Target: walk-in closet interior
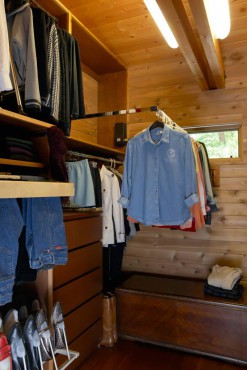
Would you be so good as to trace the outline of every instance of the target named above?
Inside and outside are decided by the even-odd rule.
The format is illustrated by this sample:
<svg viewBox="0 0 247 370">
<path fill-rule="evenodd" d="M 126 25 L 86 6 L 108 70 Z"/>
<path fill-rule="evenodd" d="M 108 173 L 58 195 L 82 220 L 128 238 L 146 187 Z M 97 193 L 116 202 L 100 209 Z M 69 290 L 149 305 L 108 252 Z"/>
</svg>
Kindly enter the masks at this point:
<svg viewBox="0 0 247 370">
<path fill-rule="evenodd" d="M 247 366 L 247 62 L 247 0 L 0 0 L 0 309 L 0 370 L 80 370 L 93 355 L 110 347 L 117 348 L 119 341 L 142 342 L 163 348 L 195 354 L 242 366 Z M 166 24 L 174 37 L 168 42 L 157 25 L 151 7 L 158 12 L 161 26 Z M 226 15 L 226 31 L 219 35 L 216 29 Z M 219 8 L 226 5 L 226 12 Z"/>
</svg>

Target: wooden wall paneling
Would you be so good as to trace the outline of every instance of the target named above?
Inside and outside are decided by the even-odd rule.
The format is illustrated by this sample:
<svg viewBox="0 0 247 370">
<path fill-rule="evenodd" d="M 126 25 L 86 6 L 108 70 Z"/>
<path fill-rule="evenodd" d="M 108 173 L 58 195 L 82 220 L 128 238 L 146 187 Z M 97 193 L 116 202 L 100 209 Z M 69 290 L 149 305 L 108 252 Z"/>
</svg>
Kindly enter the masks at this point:
<svg viewBox="0 0 247 370">
<path fill-rule="evenodd" d="M 91 77 L 88 73 L 82 73 L 83 86 L 83 90 L 85 109 L 86 114 L 98 112 L 98 84 L 97 77 Z M 92 119 L 86 119 L 72 120 L 71 125 L 71 136 L 78 139 L 82 140 L 86 140 L 90 142 L 97 142 L 97 118 Z"/>
<path fill-rule="evenodd" d="M 127 71 L 122 72 L 107 74 L 99 76 L 99 96 L 98 100 L 99 106 L 99 112 L 105 112 L 124 109 L 128 109 L 127 84 Z M 111 116 L 102 117 L 98 119 L 98 138 L 97 142 L 108 147 L 122 149 L 114 145 L 114 126 L 116 122 L 127 122 L 127 118 L 126 115 L 115 115 Z M 124 151 L 124 147 L 122 150 Z"/>
<path fill-rule="evenodd" d="M 68 12 L 69 13 L 65 13 L 59 17 L 58 23 L 60 28 L 64 29 L 69 32 L 68 33 L 72 34 L 72 14 Z"/>
</svg>

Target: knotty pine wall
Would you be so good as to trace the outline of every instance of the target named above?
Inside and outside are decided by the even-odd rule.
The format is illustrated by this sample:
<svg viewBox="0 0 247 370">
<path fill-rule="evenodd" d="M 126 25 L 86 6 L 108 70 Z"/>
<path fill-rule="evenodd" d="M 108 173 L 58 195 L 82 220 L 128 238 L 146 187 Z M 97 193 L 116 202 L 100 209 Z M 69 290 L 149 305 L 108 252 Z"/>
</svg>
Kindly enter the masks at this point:
<svg viewBox="0 0 247 370">
<path fill-rule="evenodd" d="M 194 233 L 156 229 L 142 226 L 141 230 L 127 246 L 123 261 L 123 270 L 130 271 L 138 271 L 196 278 L 205 278 L 213 265 L 217 263 L 231 266 L 240 266 L 243 270 L 243 279 L 247 280 L 247 122 L 247 51 L 245 45 L 246 34 L 233 48 L 231 41 L 232 36 L 222 50 L 226 75 L 226 88 L 210 91 L 201 91 L 197 85 L 183 57 L 175 55 L 174 59 L 164 61 L 160 55 L 160 61 L 144 62 L 152 50 L 139 51 L 143 54 L 143 64 L 135 66 L 135 57 L 133 53 L 133 66 L 128 68 L 126 108 L 157 105 L 162 109 L 176 122 L 182 126 L 221 124 L 236 122 L 242 124 L 241 135 L 241 160 L 212 161 L 212 166 L 219 165 L 219 187 L 215 188 L 216 198 L 219 212 L 212 214 L 212 226 L 206 226 Z M 98 131 L 97 124 L 97 119 L 73 121 L 72 125 L 72 132 L 84 140 L 90 141 L 113 147 L 112 139 L 113 135 L 109 131 L 109 125 L 104 131 L 101 120 Z M 99 94 L 99 80 L 83 73 L 84 95 L 87 114 L 99 111 Z M 132 114 L 127 117 L 116 117 L 116 122 L 123 118 L 128 122 L 128 137 L 130 138 L 156 120 L 155 113 L 144 113 Z M 100 106 L 100 111 L 125 108 L 119 102 L 120 97 L 114 102 L 116 95 L 121 95 L 121 83 L 118 92 L 112 91 L 112 104 L 109 100 L 109 90 L 104 107 L 104 96 Z"/>
<path fill-rule="evenodd" d="M 86 114 L 94 113 L 98 112 L 98 81 L 96 76 L 92 78 L 89 74 L 82 72 L 83 86 L 84 98 L 85 108 Z M 97 143 L 97 118 L 92 119 L 84 119 L 76 120 L 72 121 L 71 130 L 71 135 L 79 139 L 85 140 L 85 141 Z"/>
<path fill-rule="evenodd" d="M 216 264 L 241 267 L 243 271 L 243 280 L 247 280 L 247 133 L 247 65 L 246 34 L 241 37 L 234 49 L 232 42 L 235 35 L 232 35 L 222 51 L 223 55 L 226 75 L 226 85 L 225 89 L 210 91 L 201 91 L 194 81 L 190 71 L 182 56 L 166 62 L 162 60 L 132 66 L 128 71 L 128 87 L 129 107 L 145 107 L 151 105 L 157 105 L 162 109 L 176 122 L 182 126 L 219 124 L 238 122 L 242 124 L 241 135 L 241 160 L 212 161 L 212 166 L 219 165 L 219 187 L 215 188 L 216 200 L 220 211 L 212 215 L 212 226 L 206 226 L 194 233 L 155 228 L 142 226 L 140 232 L 128 243 L 123 262 L 123 270 L 130 271 L 135 271 L 196 278 L 206 278 L 212 266 Z M 140 114 L 130 115 L 128 119 L 129 137 L 133 136 L 154 121 L 156 116 L 152 113 Z M 145 53 L 142 58 L 145 62 Z"/>
</svg>

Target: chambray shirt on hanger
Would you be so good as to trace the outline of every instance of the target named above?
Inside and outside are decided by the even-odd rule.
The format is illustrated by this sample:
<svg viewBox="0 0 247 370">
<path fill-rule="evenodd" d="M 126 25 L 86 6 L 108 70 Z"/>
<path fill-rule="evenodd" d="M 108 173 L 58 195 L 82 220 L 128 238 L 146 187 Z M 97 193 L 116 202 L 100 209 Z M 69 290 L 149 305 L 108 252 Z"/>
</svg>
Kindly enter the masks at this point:
<svg viewBox="0 0 247 370">
<path fill-rule="evenodd" d="M 191 143 L 189 135 L 178 131 L 173 130 L 166 126 L 163 128 L 156 128 L 150 131 L 148 128 L 136 136 L 129 140 L 127 145 L 122 185 L 121 190 L 121 198 L 118 200 L 127 211 L 128 215 L 138 221 L 147 225 L 181 225 L 191 217 L 190 208 L 193 204 L 198 202 L 195 165 Z"/>
</svg>

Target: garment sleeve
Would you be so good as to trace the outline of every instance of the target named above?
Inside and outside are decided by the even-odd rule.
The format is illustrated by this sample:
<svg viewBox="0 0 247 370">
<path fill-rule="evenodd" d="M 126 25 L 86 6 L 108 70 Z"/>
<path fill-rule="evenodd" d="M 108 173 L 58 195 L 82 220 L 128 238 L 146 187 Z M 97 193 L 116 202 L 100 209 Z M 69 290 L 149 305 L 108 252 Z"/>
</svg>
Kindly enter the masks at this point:
<svg viewBox="0 0 247 370">
<path fill-rule="evenodd" d="M 1 47 L 0 60 L 0 91 L 11 90 L 13 89 L 12 84 L 10 78 L 10 69 L 9 48 L 9 43 L 7 27 L 5 11 L 4 5 L 4 1 L 2 0 L 0 2 L 0 43 Z"/>
<path fill-rule="evenodd" d="M 17 77 L 23 78 L 22 84 L 25 84 L 25 105 L 26 109 L 32 109 L 30 110 L 40 111 L 41 107 L 41 101 L 39 87 L 37 64 L 37 60 L 34 36 L 33 20 L 32 13 L 31 9 L 27 6 L 22 12 L 16 14 L 13 27 L 12 33 L 12 37 L 11 41 L 14 60 L 17 66 Z"/>
<path fill-rule="evenodd" d="M 117 243 L 124 242 L 125 242 L 125 234 L 124 219 L 123 210 L 121 205 L 118 201 L 120 196 L 120 192 L 119 183 L 117 178 L 114 174 L 112 185 L 112 198 L 113 218 L 114 222 L 116 239 Z"/>
<path fill-rule="evenodd" d="M 189 134 L 185 139 L 185 170 L 184 174 L 185 178 L 185 203 L 189 208 L 193 206 L 193 204 L 199 202 L 199 198 L 197 194 L 196 170 L 195 160 L 194 158 L 191 140 L 189 136 Z"/>
<path fill-rule="evenodd" d="M 129 203 L 130 195 L 131 197 L 132 179 L 132 172 L 133 154 L 133 150 L 132 145 L 130 140 L 127 145 L 125 158 L 124 165 L 124 171 L 122 181 L 121 192 L 121 196 L 119 200 L 119 202 L 122 206 L 123 208 L 127 208 Z"/>
</svg>

